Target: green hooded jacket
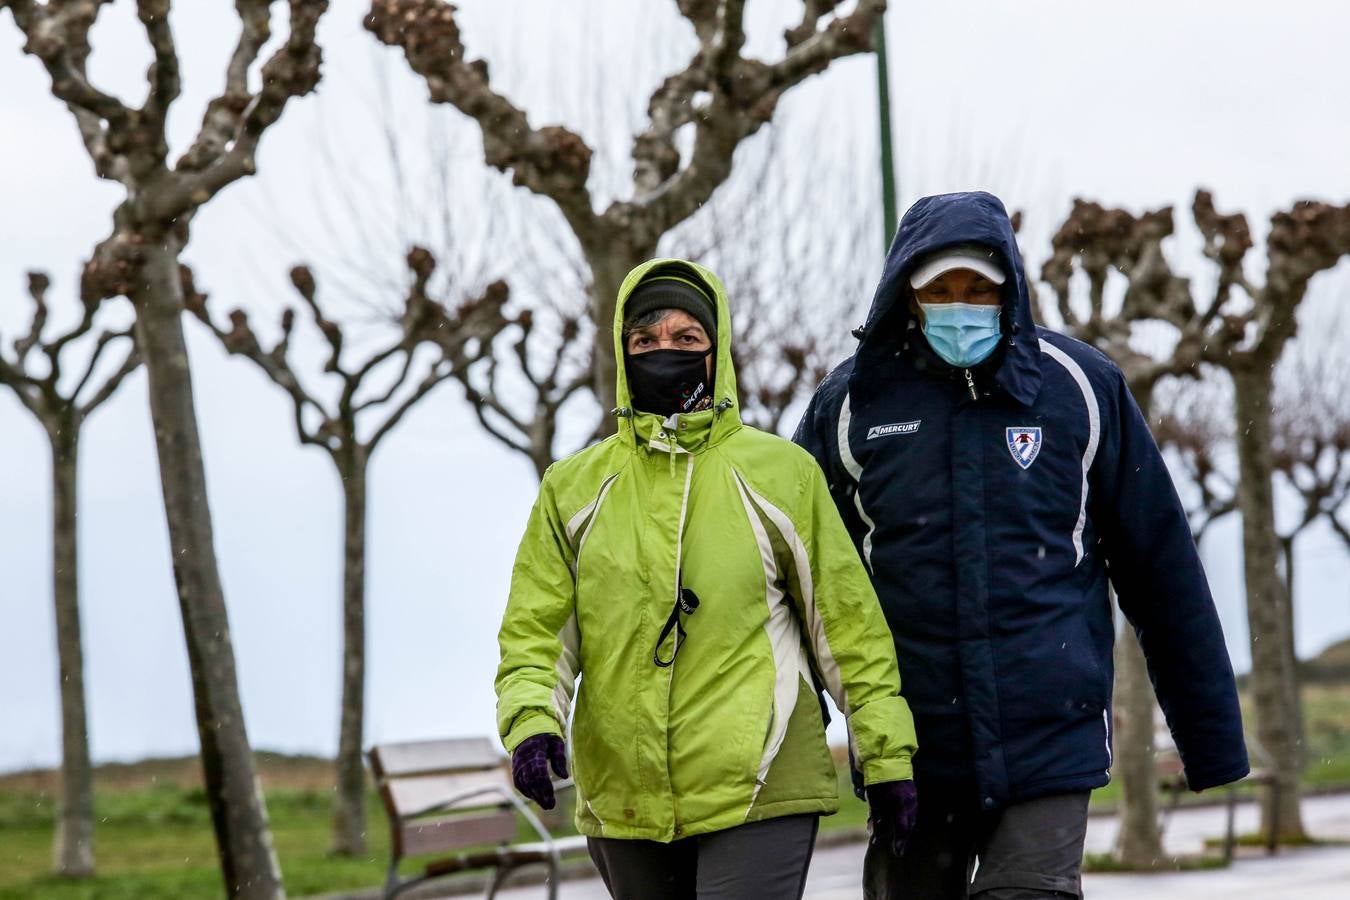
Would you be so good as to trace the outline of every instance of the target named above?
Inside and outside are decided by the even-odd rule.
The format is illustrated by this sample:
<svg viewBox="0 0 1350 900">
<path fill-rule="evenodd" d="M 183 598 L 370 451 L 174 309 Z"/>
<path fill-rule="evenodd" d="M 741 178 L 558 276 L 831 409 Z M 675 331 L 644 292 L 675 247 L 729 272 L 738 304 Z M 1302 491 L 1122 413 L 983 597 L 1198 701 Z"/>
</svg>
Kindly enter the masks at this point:
<svg viewBox="0 0 1350 900">
<path fill-rule="evenodd" d="M 496 681 L 498 728 L 508 752 L 535 734 L 565 735 L 570 719 L 578 830 L 589 836 L 667 841 L 779 816 L 838 810 L 837 782 L 815 684 L 822 684 L 847 717 L 852 745 L 867 784 L 909 779 L 916 735 L 900 686 L 893 641 L 878 602 L 814 459 L 793 443 L 741 424 L 731 354 L 730 314 L 723 285 L 709 270 L 681 260 L 653 260 L 634 269 L 621 286 L 614 323 L 619 424 L 618 433 L 548 468 L 520 545 L 499 637 L 501 659 Z M 621 330 L 625 301 L 643 277 L 657 267 L 702 280 L 718 300 L 714 409 L 664 419 L 629 409 Z M 683 584 L 701 599 L 672 667 L 655 666 L 652 653 L 675 604 L 682 569 Z M 662 646 L 663 659 L 674 650 L 669 637 Z"/>
</svg>

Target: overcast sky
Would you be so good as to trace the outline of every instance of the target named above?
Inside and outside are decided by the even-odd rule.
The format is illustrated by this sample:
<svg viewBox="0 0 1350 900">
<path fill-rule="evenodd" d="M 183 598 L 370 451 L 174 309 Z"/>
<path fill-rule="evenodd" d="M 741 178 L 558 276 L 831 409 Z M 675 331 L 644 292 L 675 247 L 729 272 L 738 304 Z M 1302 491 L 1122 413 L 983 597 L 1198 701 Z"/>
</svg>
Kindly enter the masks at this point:
<svg viewBox="0 0 1350 900">
<path fill-rule="evenodd" d="M 991 188 L 1028 213 L 1027 251 L 1043 259 L 1045 236 L 1075 195 L 1136 209 L 1172 203 L 1184 210 L 1196 186 L 1212 188 L 1222 210 L 1245 210 L 1259 234 L 1270 212 L 1302 197 L 1350 201 L 1350 56 L 1350 5 L 1333 2 L 965 2 L 893 3 L 889 31 L 901 189 L 906 198 L 953 189 Z M 364 3 L 337 0 L 321 31 L 326 70 L 318 95 L 293 104 L 263 142 L 259 176 L 228 189 L 197 217 L 187 257 L 220 312 L 241 305 L 267 324 L 292 300 L 285 271 L 302 258 L 314 259 L 322 291 L 360 295 L 350 270 L 399 273 L 402 239 L 436 240 L 397 212 L 376 105 L 384 84 L 399 139 L 439 127 L 452 137 L 441 160 L 408 151 L 413 193 L 443 167 L 470 199 L 461 205 L 463 256 L 490 278 L 497 248 L 481 242 L 510 186 L 484 172 L 474 130 L 451 110 L 425 111 L 425 87 L 359 27 Z M 536 486 L 532 468 L 482 435 L 456 389 L 447 385 L 423 404 L 375 455 L 370 482 L 368 741 L 492 732 L 495 639 L 514 551 Z M 325 456 L 295 441 L 287 402 L 245 361 L 228 359 L 195 322 L 188 331 L 215 526 L 250 737 L 255 747 L 332 754 L 337 738 L 341 508 L 336 478 Z M 185 651 L 168 556 L 142 372 L 86 426 L 81 458 L 81 580 L 92 745 L 98 761 L 196 751 L 196 737 Z M 641 114 L 653 85 L 691 51 L 693 37 L 669 3 L 461 0 L 469 52 L 489 58 L 495 83 L 529 111 L 534 124 L 568 120 L 599 148 L 596 183 L 602 192 L 626 172 L 624 129 L 599 134 L 595 110 L 622 124 Z M 23 273 L 39 268 L 52 274 L 51 302 L 70 313 L 80 264 L 105 231 L 120 191 L 95 179 L 72 122 L 7 15 L 0 14 L 0 336 L 7 344 L 28 319 Z M 0 391 L 0 771 L 59 760 L 56 662 L 49 585 L 49 465 L 45 437 L 14 399 Z M 861 58 L 842 63 L 795 93 L 780 110 L 802 183 L 814 183 L 813 153 L 870 174 L 876 159 L 874 64 Z M 232 2 L 195 0 L 175 5 L 185 89 L 170 122 L 177 149 L 191 137 L 206 99 L 219 88 L 237 30 Z M 1350 633 L 1350 562 L 1321 526 L 1300 542 L 1298 647 L 1304 655 Z M 131 102 L 141 101 L 148 54 L 130 3 L 120 2 L 94 33 L 93 79 Z M 1218 527 L 1202 548 L 1235 663 L 1249 664 L 1236 521 Z M 752 50 L 772 56 L 796 2 L 752 2 Z M 1315 285 L 1314 317 L 1350 292 L 1350 267 L 1343 265 Z M 1175 249 L 1181 259 L 1195 252 L 1196 236 L 1182 227 Z M 324 204 L 348 189 L 362 215 Z M 516 203 L 545 224 L 553 214 L 538 200 Z M 850 322 L 870 298 L 838 298 Z"/>
</svg>

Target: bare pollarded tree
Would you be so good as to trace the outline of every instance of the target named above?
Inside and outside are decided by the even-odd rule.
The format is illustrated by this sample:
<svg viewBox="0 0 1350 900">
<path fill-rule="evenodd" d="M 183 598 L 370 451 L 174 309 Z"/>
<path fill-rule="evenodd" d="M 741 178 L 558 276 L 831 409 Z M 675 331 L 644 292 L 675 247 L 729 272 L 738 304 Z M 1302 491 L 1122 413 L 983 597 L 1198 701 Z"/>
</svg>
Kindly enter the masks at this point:
<svg viewBox="0 0 1350 900">
<path fill-rule="evenodd" d="M 1269 831 L 1277 814 L 1279 839 L 1298 840 L 1305 836 L 1297 789 L 1302 768 L 1301 709 L 1293 648 L 1291 599 L 1280 571 L 1280 540 L 1275 526 L 1272 400 L 1275 368 L 1297 326 L 1297 312 L 1312 279 L 1350 253 L 1350 207 L 1304 201 L 1273 215 L 1265 244 L 1267 267 L 1263 283 L 1247 277 L 1243 264 L 1254 244 L 1245 215 L 1217 213 L 1209 193 L 1200 191 L 1193 205 L 1193 215 L 1205 240 L 1205 254 L 1219 268 L 1213 304 L 1224 310 L 1223 321 L 1206 348 L 1206 360 L 1226 369 L 1233 382 L 1236 419 L 1235 442 L 1238 467 L 1238 505 L 1243 521 L 1244 569 L 1252 652 L 1252 691 L 1259 740 L 1273 760 L 1281 787 L 1278 813 L 1267 801 L 1263 808 L 1263 829 Z"/>
<path fill-rule="evenodd" d="M 1350 372 L 1336 344 L 1346 335 L 1339 322 L 1325 324 L 1295 341 L 1276 369 L 1273 411 L 1273 457 L 1278 486 L 1284 487 L 1278 507 L 1292 512 L 1276 517 L 1288 523 L 1277 529 L 1283 557 L 1283 581 L 1290 597 L 1288 635 L 1292 642 L 1295 616 L 1299 608 L 1295 591 L 1296 549 L 1299 536 L 1325 517 L 1330 518 L 1350 500 L 1350 414 L 1343 399 L 1350 388 Z M 1157 433 L 1160 443 L 1172 450 L 1190 486 L 1193 499 L 1189 511 L 1198 542 L 1212 523 L 1237 509 L 1238 494 L 1233 391 L 1221 372 L 1210 372 L 1203 379 L 1167 384 L 1160 397 Z"/>
<path fill-rule="evenodd" d="M 632 197 L 616 200 L 599 213 L 588 185 L 593 150 L 580 135 L 562 126 L 532 127 L 528 115 L 492 86 L 485 61 L 469 59 L 453 6 L 443 0 L 373 0 L 365 26 L 383 42 L 402 49 L 413 71 L 425 78 L 433 102 L 451 104 L 477 122 L 482 133 L 485 163 L 511 175 L 515 183 L 554 201 L 579 245 L 589 273 L 589 316 L 592 322 L 610 323 L 619 285 L 629 270 L 655 253 L 662 236 L 695 213 L 731 175 L 737 146 L 771 120 L 784 93 L 843 57 L 871 49 L 872 28 L 885 8 L 885 0 L 859 0 L 846 15 L 838 2 L 803 2 L 801 22 L 784 32 L 784 56 L 771 63 L 745 55 L 744 0 L 679 0 L 678 9 L 695 33 L 699 45 L 685 69 L 666 78 L 649 99 L 647 122 L 633 140 Z M 592 389 L 604 410 L 612 407 L 616 373 L 606 327 L 593 334 Z M 681 154 L 681 134 L 691 129 L 693 145 Z M 612 431 L 612 421 L 604 419 L 602 427 Z"/>
<path fill-rule="evenodd" d="M 1273 462 L 1284 483 L 1301 498 L 1301 508 L 1293 523 L 1280 534 L 1285 563 L 1285 579 L 1292 594 L 1295 574 L 1295 541 L 1302 532 L 1319 521 L 1325 521 L 1350 550 L 1350 532 L 1337 516 L 1350 502 L 1350 380 L 1350 364 L 1343 349 L 1349 334 L 1342 316 L 1301 337 L 1277 369 L 1273 414 Z"/>
<path fill-rule="evenodd" d="M 184 269 L 185 295 L 189 309 L 212 330 L 228 352 L 250 359 L 291 401 L 295 429 L 302 445 L 324 449 L 335 468 L 343 494 L 344 520 L 343 540 L 341 696 L 333 843 L 333 852 L 350 856 L 366 852 L 366 787 L 362 755 L 364 730 L 366 649 L 365 640 L 368 472 L 371 458 L 378 446 L 416 404 L 448 378 L 475 370 L 497 336 L 512 323 L 503 313 L 508 291 L 501 281 L 448 310 L 426 294 L 435 265 L 428 250 L 416 247 L 407 258 L 413 281 L 398 319 L 397 333 L 359 359 L 352 362 L 352 331 L 323 310 L 313 273 L 303 265 L 291 269 L 290 279 L 327 348 L 320 373 L 307 373 L 291 356 L 291 340 L 296 321 L 295 310 L 288 308 L 281 317 L 279 338 L 266 348 L 241 309 L 230 313 L 228 328 L 211 320 L 206 296 L 195 289 L 190 274 Z M 433 342 L 443 350 L 437 358 L 419 361 L 419 347 Z M 315 382 L 333 385 L 325 392 Z"/>
<path fill-rule="evenodd" d="M 540 213 L 538 197 L 510 189 L 497 173 L 454 165 L 468 150 L 462 132 L 472 126 L 442 107 L 426 107 L 423 116 L 398 115 L 385 66 L 375 65 L 370 80 L 378 89 L 368 112 L 372 127 L 386 135 L 379 152 L 365 158 L 366 169 L 395 187 L 382 191 L 344 178 L 342 162 L 325 154 L 313 213 L 290 217 L 284 209 L 267 210 L 268 216 L 285 224 L 276 237 L 335 277 L 324 277 L 356 303 L 392 321 L 400 314 L 406 271 L 401 257 L 409 244 L 423 244 L 440 264 L 424 291 L 434 297 L 463 296 L 494 271 L 509 275 L 512 293 L 488 355 L 469 365 L 462 345 L 436 338 L 454 364 L 452 374 L 484 431 L 527 460 L 538 477 L 550 464 L 603 433 L 605 416 L 594 394 L 593 360 L 597 339 L 612 362 L 611 322 L 594 323 L 587 261 L 563 221 Z M 870 172 L 853 164 L 851 143 L 804 155 L 792 149 L 821 128 L 820 119 L 785 111 L 739 149 L 735 173 L 704 207 L 662 237 L 655 254 L 695 259 L 719 273 L 730 292 L 742 417 L 754 426 L 780 432 L 792 424 L 787 418 L 850 346 L 849 325 L 862 317 L 881 252 L 872 239 L 880 214 L 870 202 Z M 616 115 L 604 102 L 584 93 L 561 98 L 603 146 L 619 144 L 644 122 Z M 645 80 L 651 60 L 606 59 L 603 72 L 619 71 L 625 83 Z M 325 116 L 320 133 L 342 120 Z"/>
<path fill-rule="evenodd" d="M 179 53 L 170 21 L 170 0 L 136 0 L 135 7 L 153 56 L 144 103 L 135 107 L 95 85 L 89 78 L 90 32 L 108 0 L 0 0 L 25 36 L 24 51 L 39 60 L 49 74 L 52 94 L 70 109 L 97 176 L 123 186 L 126 195 L 114 211 L 111 228 L 84 266 L 80 296 L 87 305 L 124 295 L 135 310 L 135 338 L 146 368 L 173 566 L 191 672 L 206 789 L 227 892 L 232 897 L 271 898 L 285 895 L 242 715 L 226 606 L 216 557 L 190 373 L 181 320 L 183 300 L 179 263 L 196 212 L 224 188 L 255 171 L 260 138 L 277 122 L 291 99 L 309 93 L 319 80 L 320 50 L 314 37 L 327 0 L 287 0 L 287 33 L 259 68 L 259 58 L 272 36 L 273 0 L 235 0 L 241 32 L 225 67 L 223 91 L 208 102 L 201 125 L 186 152 L 171 161 L 166 120 L 182 89 Z"/>
<path fill-rule="evenodd" d="M 1136 326 L 1150 317 L 1150 309 L 1171 294 L 1184 294 L 1189 286 L 1166 270 L 1160 242 L 1173 231 L 1170 209 L 1135 215 L 1081 202 L 1051 239 L 1052 254 L 1041 272 L 1051 296 L 1040 295 L 1044 312 L 1060 319 L 1067 333 L 1102 350 L 1120 366 L 1137 404 L 1149 421 L 1155 386 L 1167 376 L 1188 373 L 1198 359 L 1203 330 L 1198 328 L 1182 334 L 1171 354 L 1156 354 L 1140 349 L 1134 339 Z M 1116 747 L 1113 770 L 1121 785 L 1121 822 L 1114 853 L 1121 863 L 1133 869 L 1151 869 L 1169 864 L 1162 850 L 1153 728 L 1156 701 L 1139 641 L 1132 628 L 1122 628 L 1117 636 L 1113 712 Z M 1129 279 L 1118 303 L 1107 302 L 1112 279 Z M 1085 291 L 1075 290 L 1075 274 L 1080 275 Z"/>
<path fill-rule="evenodd" d="M 43 428 L 50 446 L 53 508 L 52 521 L 52 577 L 59 672 L 62 736 L 60 805 L 57 814 L 54 848 L 55 873 L 67 877 L 92 876 L 95 867 L 92 770 L 88 738 L 78 570 L 78 453 L 81 430 L 86 420 L 116 392 L 140 362 L 130 330 L 95 326 L 99 304 L 84 304 L 78 322 L 63 330 L 49 327 L 50 310 L 46 297 L 51 280 L 43 272 L 28 273 L 28 292 L 34 306 L 29 332 L 13 341 L 10 356 L 0 346 L 0 382 L 10 387 Z M 111 369 L 101 365 L 109 348 L 125 343 Z M 84 358 L 71 368 L 68 349 L 86 350 Z"/>
<path fill-rule="evenodd" d="M 1238 504 L 1243 520 L 1244 569 L 1253 663 L 1252 684 L 1259 742 L 1270 755 L 1280 783 L 1279 838 L 1298 841 L 1305 836 L 1299 802 L 1298 700 L 1287 591 L 1279 568 L 1280 546 L 1274 520 L 1271 402 L 1274 368 L 1297 326 L 1296 312 L 1314 275 L 1332 268 L 1350 249 L 1350 207 L 1303 200 L 1272 216 L 1264 248 L 1267 267 L 1262 283 L 1248 276 L 1243 266 L 1254 244 L 1244 215 L 1217 213 L 1210 193 L 1198 190 L 1190 213 L 1204 240 L 1204 254 L 1216 267 L 1213 291 L 1199 298 L 1189 279 L 1176 275 L 1162 245 L 1172 230 L 1170 207 L 1140 216 L 1078 200 L 1059 232 L 1070 247 L 1083 244 L 1127 278 L 1126 301 L 1133 309 L 1128 321 L 1149 320 L 1169 324 L 1179 336 L 1174 356 L 1188 366 L 1204 362 L 1225 369 L 1233 379 L 1236 415 L 1235 448 L 1238 465 Z M 1277 813 L 1268 801 L 1263 808 L 1263 828 L 1269 831 Z M 1069 274 L 1050 268 L 1046 280 L 1067 280 Z M 1092 301 L 1095 309 L 1106 297 L 1094 283 Z"/>
</svg>

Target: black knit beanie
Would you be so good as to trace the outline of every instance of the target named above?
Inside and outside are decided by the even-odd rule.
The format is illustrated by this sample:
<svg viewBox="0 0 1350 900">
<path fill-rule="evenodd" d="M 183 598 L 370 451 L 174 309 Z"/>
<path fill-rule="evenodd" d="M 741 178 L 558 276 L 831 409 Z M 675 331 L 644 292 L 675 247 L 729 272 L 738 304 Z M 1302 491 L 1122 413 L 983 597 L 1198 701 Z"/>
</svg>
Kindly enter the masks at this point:
<svg viewBox="0 0 1350 900">
<path fill-rule="evenodd" d="M 686 312 L 702 325 L 710 341 L 715 344 L 717 336 L 715 302 L 708 292 L 693 281 L 678 275 L 662 274 L 647 277 L 636 287 L 624 306 L 624 322 L 635 321 L 644 315 L 658 309 L 676 309 Z"/>
</svg>

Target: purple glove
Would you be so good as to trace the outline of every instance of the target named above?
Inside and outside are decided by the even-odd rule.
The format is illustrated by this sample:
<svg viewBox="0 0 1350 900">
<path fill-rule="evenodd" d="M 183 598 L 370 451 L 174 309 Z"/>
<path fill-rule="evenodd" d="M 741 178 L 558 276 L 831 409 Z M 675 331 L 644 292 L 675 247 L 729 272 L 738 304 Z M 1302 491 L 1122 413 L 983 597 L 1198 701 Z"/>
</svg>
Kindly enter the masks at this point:
<svg viewBox="0 0 1350 900">
<path fill-rule="evenodd" d="M 552 810 L 556 804 L 552 781 L 549 772 L 549 764 L 560 780 L 569 778 L 564 741 L 556 735 L 536 735 L 528 738 L 518 745 L 511 758 L 513 782 L 519 792 L 546 810 Z"/>
<path fill-rule="evenodd" d="M 907 841 L 915 825 L 918 807 L 917 790 L 913 780 L 904 780 L 871 785 L 866 788 L 874 841 L 889 838 L 891 852 L 897 857 L 902 856 Z"/>
</svg>

